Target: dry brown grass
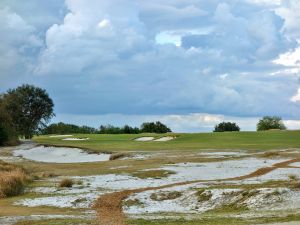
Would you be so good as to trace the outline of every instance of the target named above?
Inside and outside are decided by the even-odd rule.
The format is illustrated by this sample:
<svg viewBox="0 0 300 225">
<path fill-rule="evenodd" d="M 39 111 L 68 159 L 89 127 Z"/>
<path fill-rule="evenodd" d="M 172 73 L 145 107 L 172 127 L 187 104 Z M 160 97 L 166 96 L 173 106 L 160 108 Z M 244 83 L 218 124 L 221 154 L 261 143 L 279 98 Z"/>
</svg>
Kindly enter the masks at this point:
<svg viewBox="0 0 300 225">
<path fill-rule="evenodd" d="M 74 185 L 74 181 L 72 179 L 66 178 L 62 180 L 61 180 L 59 184 L 59 187 L 65 187 L 69 188 L 73 186 Z"/>
<path fill-rule="evenodd" d="M 29 176 L 25 171 L 24 169 L 18 166 L 0 161 L 0 198 L 4 198 L 14 196 L 20 194 L 24 191 L 26 184 L 30 181 L 30 177 Z"/>
</svg>

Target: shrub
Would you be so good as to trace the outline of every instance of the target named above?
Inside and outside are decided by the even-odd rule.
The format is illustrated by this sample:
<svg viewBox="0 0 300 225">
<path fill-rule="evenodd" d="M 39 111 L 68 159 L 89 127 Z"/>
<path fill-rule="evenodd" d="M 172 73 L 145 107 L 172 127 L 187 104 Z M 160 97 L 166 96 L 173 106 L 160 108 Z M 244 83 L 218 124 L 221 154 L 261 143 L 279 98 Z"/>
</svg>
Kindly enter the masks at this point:
<svg viewBox="0 0 300 225">
<path fill-rule="evenodd" d="M 215 126 L 214 132 L 219 132 L 234 131 L 240 131 L 240 130 L 239 126 L 235 123 L 229 122 L 222 122 Z"/>
<path fill-rule="evenodd" d="M 69 188 L 73 186 L 74 185 L 74 181 L 72 179 L 66 178 L 62 180 L 61 180 L 59 184 L 59 187 L 65 187 Z"/>
</svg>

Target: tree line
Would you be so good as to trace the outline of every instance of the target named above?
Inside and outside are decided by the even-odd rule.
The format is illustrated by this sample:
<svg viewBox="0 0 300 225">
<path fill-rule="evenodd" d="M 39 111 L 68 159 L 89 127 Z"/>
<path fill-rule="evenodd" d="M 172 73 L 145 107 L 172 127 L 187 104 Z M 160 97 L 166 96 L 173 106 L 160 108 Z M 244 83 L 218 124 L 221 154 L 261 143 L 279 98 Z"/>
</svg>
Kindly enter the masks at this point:
<svg viewBox="0 0 300 225">
<path fill-rule="evenodd" d="M 156 122 L 146 122 L 141 125 L 140 128 L 136 127 L 132 127 L 128 125 L 122 126 L 124 127 L 119 127 L 111 125 L 102 125 L 97 129 L 92 127 L 84 126 L 79 126 L 72 124 L 66 124 L 61 122 L 52 124 L 44 128 L 40 133 L 43 134 L 66 134 L 73 133 L 96 134 L 96 133 L 103 134 L 127 134 L 150 133 L 163 133 L 172 132 L 171 129 L 162 123 L 158 121 Z"/>
</svg>

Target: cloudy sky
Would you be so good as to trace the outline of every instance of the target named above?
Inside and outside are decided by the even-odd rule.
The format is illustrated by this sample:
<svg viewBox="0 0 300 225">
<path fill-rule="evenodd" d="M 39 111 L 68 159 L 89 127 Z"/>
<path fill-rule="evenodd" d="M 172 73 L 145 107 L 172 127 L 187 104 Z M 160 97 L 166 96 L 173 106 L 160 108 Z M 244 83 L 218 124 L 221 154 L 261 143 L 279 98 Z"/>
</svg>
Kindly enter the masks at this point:
<svg viewBox="0 0 300 225">
<path fill-rule="evenodd" d="M 24 83 L 34 84 L 46 89 L 54 100 L 56 117 L 53 122 L 61 121 L 89 125 L 97 127 L 101 124 L 121 125 L 125 124 L 138 125 L 143 121 L 160 120 L 166 123 L 175 131 L 195 132 L 200 131 L 210 131 L 216 123 L 225 120 L 238 122 L 244 130 L 253 130 L 258 118 L 264 115 L 277 115 L 283 118 L 290 129 L 300 128 L 300 0 L 294 0 L 108 0 L 53 0 L 49 1 L 31 0 L 0 0 L 0 93 Z"/>
</svg>

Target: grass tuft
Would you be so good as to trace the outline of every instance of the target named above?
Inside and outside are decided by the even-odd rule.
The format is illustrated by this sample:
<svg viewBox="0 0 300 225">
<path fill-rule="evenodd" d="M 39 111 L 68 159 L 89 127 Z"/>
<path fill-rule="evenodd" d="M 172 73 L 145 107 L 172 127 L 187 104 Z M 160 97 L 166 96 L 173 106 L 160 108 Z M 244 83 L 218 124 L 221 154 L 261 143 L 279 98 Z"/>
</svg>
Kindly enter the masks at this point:
<svg viewBox="0 0 300 225">
<path fill-rule="evenodd" d="M 70 188 L 74 185 L 74 181 L 72 179 L 66 178 L 62 180 L 61 180 L 59 184 L 59 187 L 65 187 Z"/>
</svg>

